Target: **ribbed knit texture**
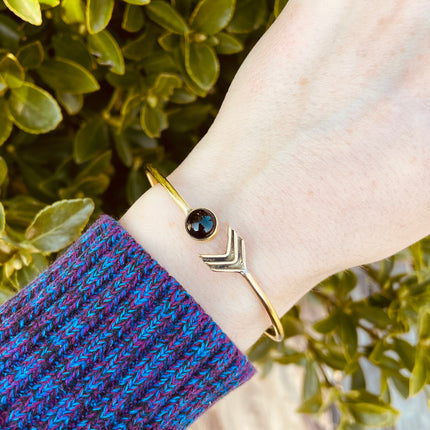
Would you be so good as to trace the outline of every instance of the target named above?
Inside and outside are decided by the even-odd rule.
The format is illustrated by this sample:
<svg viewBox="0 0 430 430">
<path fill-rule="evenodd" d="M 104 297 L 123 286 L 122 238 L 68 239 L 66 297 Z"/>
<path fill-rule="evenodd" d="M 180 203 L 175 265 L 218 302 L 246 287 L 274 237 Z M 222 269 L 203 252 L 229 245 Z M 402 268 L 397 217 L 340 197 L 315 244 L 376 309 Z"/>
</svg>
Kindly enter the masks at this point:
<svg viewBox="0 0 430 430">
<path fill-rule="evenodd" d="M 2 430 L 29 429 L 184 429 L 217 400 L 249 379 L 255 372 L 254 367 L 211 318 L 195 301 L 129 234 L 114 218 L 103 215 L 41 275 L 0 308 L 0 426 Z"/>
</svg>

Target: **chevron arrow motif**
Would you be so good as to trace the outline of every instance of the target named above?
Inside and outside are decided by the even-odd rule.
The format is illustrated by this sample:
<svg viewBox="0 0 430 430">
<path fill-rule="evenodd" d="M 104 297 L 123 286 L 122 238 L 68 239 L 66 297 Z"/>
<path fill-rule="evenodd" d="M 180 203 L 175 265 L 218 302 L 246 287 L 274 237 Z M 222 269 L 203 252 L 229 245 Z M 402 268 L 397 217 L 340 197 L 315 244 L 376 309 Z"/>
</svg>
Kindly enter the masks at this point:
<svg viewBox="0 0 430 430">
<path fill-rule="evenodd" d="M 245 250 L 245 242 L 229 225 L 228 230 L 227 250 L 225 254 L 219 255 L 200 255 L 204 263 L 206 263 L 212 271 L 225 272 L 236 272 L 241 274 L 247 281 L 260 301 L 263 307 L 268 313 L 273 326 L 271 329 L 274 334 L 266 330 L 265 333 L 269 338 L 279 342 L 284 338 L 284 330 L 281 322 L 275 310 L 265 294 L 255 279 L 246 267 Z"/>
<path fill-rule="evenodd" d="M 219 255 L 199 255 L 202 259 L 213 271 L 236 272 L 243 274 L 247 272 L 245 256 L 245 242 L 229 225 L 228 232 L 227 249 L 225 254 Z"/>
</svg>

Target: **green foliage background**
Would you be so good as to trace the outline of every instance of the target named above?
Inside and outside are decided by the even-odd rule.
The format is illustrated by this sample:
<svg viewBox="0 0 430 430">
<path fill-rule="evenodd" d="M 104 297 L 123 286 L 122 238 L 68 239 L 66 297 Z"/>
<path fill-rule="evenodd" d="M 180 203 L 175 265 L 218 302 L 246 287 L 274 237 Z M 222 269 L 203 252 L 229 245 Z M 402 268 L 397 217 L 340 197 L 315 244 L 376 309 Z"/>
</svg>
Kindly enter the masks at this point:
<svg viewBox="0 0 430 430">
<path fill-rule="evenodd" d="M 285 0 L 5 0 L 0 0 L 0 287 L 0 304 L 26 285 L 52 261 L 59 252 L 78 238 L 89 221 L 95 220 L 102 212 L 118 217 L 149 187 L 142 172 L 142 165 L 151 161 L 167 174 L 179 164 L 203 135 L 215 116 L 230 82 L 247 53 L 284 7 Z M 280 345 L 262 337 L 250 351 L 250 357 L 268 371 L 273 363 L 302 366 L 305 370 L 302 412 L 318 415 L 330 408 L 340 411 L 339 430 L 353 430 L 394 425 L 399 413 L 390 406 L 391 390 L 397 390 L 405 398 L 427 389 L 430 381 L 429 349 L 430 241 L 425 239 L 391 259 L 335 275 L 317 287 L 306 297 L 326 315 L 319 322 L 301 318 L 301 308 L 298 304 L 282 319 L 288 339 Z M 362 367 L 364 360 L 380 371 L 379 391 L 369 392 Z M 368 286 L 368 294 L 362 295 L 355 276 L 361 269 Z"/>
</svg>

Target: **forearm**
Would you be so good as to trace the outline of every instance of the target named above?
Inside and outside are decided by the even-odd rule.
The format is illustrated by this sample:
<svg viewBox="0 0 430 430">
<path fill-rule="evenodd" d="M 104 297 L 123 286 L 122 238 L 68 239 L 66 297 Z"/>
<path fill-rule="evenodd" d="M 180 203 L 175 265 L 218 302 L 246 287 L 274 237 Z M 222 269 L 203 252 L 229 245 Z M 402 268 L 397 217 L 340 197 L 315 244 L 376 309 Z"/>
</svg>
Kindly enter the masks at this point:
<svg viewBox="0 0 430 430">
<path fill-rule="evenodd" d="M 423 10 L 430 7 L 426 4 L 401 2 L 404 8 L 379 0 L 376 14 L 367 4 L 334 0 L 328 3 L 292 0 L 251 52 L 235 77 L 217 117 L 207 134 L 169 179 L 192 207 L 205 206 L 214 211 L 220 220 L 221 228 L 215 239 L 206 243 L 198 243 L 189 238 L 183 229 L 184 215 L 161 187 L 147 192 L 120 221 L 182 284 L 220 325 L 243 351 L 248 348 L 271 323 L 251 290 L 240 276 L 211 272 L 198 257 L 203 253 L 223 253 L 226 245 L 226 226 L 231 225 L 245 240 L 249 268 L 281 315 L 313 286 L 332 273 L 389 256 L 429 234 L 430 195 L 422 191 L 430 187 L 430 148 L 428 141 L 427 53 L 422 42 L 429 36 L 428 24 L 422 22 Z"/>
</svg>

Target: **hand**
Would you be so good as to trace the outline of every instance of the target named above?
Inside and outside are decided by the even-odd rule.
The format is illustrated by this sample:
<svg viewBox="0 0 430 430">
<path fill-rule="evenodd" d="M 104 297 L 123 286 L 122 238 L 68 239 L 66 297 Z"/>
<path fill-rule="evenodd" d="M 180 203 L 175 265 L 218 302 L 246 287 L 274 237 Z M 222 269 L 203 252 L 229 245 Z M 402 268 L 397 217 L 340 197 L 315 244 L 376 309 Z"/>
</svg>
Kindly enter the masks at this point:
<svg viewBox="0 0 430 430">
<path fill-rule="evenodd" d="M 313 286 L 332 273 L 389 256 L 430 233 L 430 143 L 428 139 L 430 132 L 430 43 L 429 2 L 422 0 L 397 2 L 338 0 L 325 1 L 290 0 L 283 12 L 251 52 L 234 79 L 217 118 L 207 134 L 169 179 L 193 207 L 205 206 L 213 210 L 224 225 L 215 240 L 203 245 L 191 242 L 181 230 L 182 215 L 157 214 L 157 220 L 133 229 L 133 218 L 164 207 L 176 211 L 163 190 L 151 189 L 125 216 L 125 225 L 164 262 L 165 266 L 203 306 L 242 349 L 250 345 L 268 325 L 267 317 L 240 277 L 232 281 L 234 275 L 213 273 L 199 261 L 198 253 L 221 253 L 225 251 L 226 225 L 230 224 L 245 239 L 249 267 L 281 315 Z"/>
</svg>

